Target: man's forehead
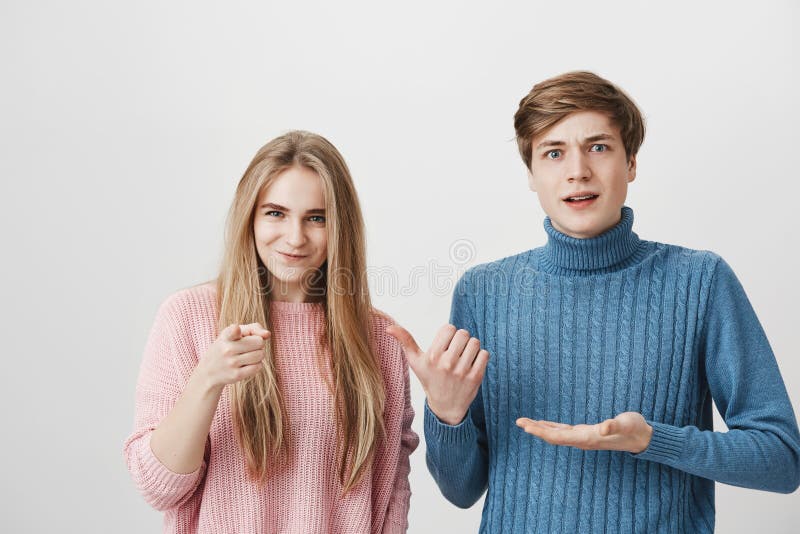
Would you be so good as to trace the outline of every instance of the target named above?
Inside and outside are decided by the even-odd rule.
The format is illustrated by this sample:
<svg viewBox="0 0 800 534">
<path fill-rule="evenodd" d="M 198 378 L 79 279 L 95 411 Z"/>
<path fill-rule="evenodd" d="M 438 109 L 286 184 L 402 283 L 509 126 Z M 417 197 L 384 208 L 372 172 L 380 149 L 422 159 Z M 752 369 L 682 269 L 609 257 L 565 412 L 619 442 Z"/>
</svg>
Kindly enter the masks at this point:
<svg viewBox="0 0 800 534">
<path fill-rule="evenodd" d="M 576 138 L 581 141 L 604 138 L 610 140 L 621 140 L 621 132 L 619 127 L 615 124 L 607 113 L 596 111 L 576 111 L 566 116 L 545 130 L 532 137 L 532 146 L 537 146 L 544 143 L 557 142 L 564 142 Z"/>
</svg>

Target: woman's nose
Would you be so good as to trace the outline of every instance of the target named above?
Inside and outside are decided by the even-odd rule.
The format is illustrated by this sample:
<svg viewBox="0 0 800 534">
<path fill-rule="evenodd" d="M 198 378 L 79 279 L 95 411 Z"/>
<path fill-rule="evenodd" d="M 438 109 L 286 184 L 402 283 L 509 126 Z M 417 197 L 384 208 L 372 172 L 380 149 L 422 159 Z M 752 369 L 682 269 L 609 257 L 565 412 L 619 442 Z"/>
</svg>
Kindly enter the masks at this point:
<svg viewBox="0 0 800 534">
<path fill-rule="evenodd" d="M 295 248 L 299 248 L 305 243 L 306 239 L 301 221 L 291 222 L 287 233 L 286 240 L 288 245 Z"/>
</svg>

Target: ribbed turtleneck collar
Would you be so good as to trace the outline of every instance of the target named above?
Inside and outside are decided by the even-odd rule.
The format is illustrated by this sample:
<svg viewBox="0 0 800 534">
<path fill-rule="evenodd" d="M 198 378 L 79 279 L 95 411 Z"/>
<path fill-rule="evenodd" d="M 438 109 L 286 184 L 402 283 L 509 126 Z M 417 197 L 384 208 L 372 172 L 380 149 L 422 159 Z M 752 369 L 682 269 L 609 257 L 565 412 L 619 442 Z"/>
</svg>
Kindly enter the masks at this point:
<svg viewBox="0 0 800 534">
<path fill-rule="evenodd" d="M 632 230 L 633 220 L 633 210 L 628 207 L 623 207 L 620 221 L 612 228 L 594 238 L 580 239 L 569 236 L 555 229 L 549 217 L 545 218 L 544 227 L 548 237 L 548 242 L 544 249 L 540 267 L 543 271 L 555 274 L 592 274 L 598 272 L 607 272 L 626 267 L 640 260 L 640 256 L 643 251 L 642 242 Z"/>
</svg>

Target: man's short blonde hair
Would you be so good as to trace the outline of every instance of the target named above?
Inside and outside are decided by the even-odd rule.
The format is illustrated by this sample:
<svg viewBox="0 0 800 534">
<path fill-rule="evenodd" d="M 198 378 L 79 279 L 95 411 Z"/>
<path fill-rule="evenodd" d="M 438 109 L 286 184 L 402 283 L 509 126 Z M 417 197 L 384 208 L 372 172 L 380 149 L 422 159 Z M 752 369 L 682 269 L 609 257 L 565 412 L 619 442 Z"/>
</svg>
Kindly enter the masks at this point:
<svg viewBox="0 0 800 534">
<path fill-rule="evenodd" d="M 622 140 L 628 160 L 636 155 L 643 141 L 645 133 L 645 125 L 641 112 L 631 98 L 617 86 L 593 73 L 584 71 L 573 71 L 545 80 L 535 85 L 532 89 L 521 101 L 514 118 L 516 137 L 520 154 L 527 168 L 531 169 L 532 149 L 532 141 L 535 136 L 545 131 L 570 114 L 579 111 L 595 111 L 605 113 L 620 130 Z"/>
</svg>

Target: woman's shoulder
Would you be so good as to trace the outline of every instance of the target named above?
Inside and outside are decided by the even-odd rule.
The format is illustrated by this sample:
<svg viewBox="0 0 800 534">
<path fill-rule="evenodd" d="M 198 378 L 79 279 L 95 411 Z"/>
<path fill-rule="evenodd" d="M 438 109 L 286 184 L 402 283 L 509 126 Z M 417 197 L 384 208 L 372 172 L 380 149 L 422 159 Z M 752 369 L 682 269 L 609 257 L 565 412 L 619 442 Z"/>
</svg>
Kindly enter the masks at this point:
<svg viewBox="0 0 800 534">
<path fill-rule="evenodd" d="M 397 340 L 392 336 L 386 332 L 386 328 L 397 323 L 390 315 L 383 311 L 373 307 L 370 314 L 371 322 L 371 338 L 378 354 L 381 359 L 403 358 L 403 353 L 402 348 Z"/>
<path fill-rule="evenodd" d="M 373 325 L 373 328 L 377 327 L 381 327 L 385 328 L 391 325 L 396 324 L 396 321 L 387 313 L 379 309 L 373 307 L 370 311 L 371 320 Z"/>
<path fill-rule="evenodd" d="M 210 281 L 177 290 L 168 295 L 162 302 L 157 313 L 157 321 L 167 321 L 176 326 L 191 326 L 197 324 L 215 324 L 217 316 L 216 305 L 216 286 L 214 281 Z"/>
</svg>

